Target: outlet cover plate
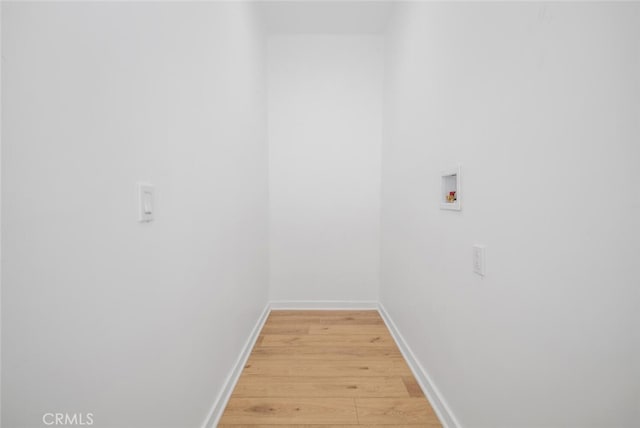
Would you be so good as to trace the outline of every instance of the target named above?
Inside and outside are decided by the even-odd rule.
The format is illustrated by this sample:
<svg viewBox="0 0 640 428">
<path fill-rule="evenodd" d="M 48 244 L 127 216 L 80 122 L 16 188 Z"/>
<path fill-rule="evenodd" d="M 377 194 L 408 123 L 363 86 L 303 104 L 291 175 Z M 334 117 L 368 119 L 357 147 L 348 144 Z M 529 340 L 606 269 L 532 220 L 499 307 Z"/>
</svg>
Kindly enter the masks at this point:
<svg viewBox="0 0 640 428">
<path fill-rule="evenodd" d="M 475 273 L 482 276 L 486 276 L 486 257 L 485 253 L 486 247 L 483 245 L 477 244 L 473 246 L 473 268 Z"/>
</svg>

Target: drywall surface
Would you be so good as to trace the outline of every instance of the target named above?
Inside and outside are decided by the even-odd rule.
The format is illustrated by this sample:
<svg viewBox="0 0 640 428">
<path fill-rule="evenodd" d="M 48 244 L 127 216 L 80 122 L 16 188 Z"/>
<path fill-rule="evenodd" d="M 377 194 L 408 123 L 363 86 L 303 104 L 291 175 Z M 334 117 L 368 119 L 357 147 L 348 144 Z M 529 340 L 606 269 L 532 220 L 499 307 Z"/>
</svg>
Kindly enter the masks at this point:
<svg viewBox="0 0 640 428">
<path fill-rule="evenodd" d="M 382 273 L 381 300 L 461 423 L 464 427 L 632 427 L 640 420 L 638 329 L 640 322 L 640 275 L 637 266 L 640 255 L 640 167 L 640 4 L 428 4 L 413 3 L 400 5 L 391 25 L 387 49 L 382 181 Z M 439 210 L 439 171 L 462 163 L 462 212 Z M 487 245 L 487 275 L 483 279 L 472 272 L 472 244 Z"/>
<path fill-rule="evenodd" d="M 1 300 L 2 288 L 1 284 L 2 274 L 2 263 L 1 244 L 0 247 L 0 386 L 2 385 L 2 342 L 1 338 L 2 326 L 2 309 Z M 1 157 L 2 147 L 1 143 L 2 139 L 2 85 L 0 84 L 0 189 L 1 187 L 1 164 L 2 166 Z M 0 83 L 2 78 L 2 7 L 2 3 L 0 3 Z M 2 419 L 2 388 L 0 387 L 0 426 Z M 1 211 L 2 200 L 0 196 L 0 225 L 1 223 L 1 217 L 2 209 Z M 2 240 L 1 226 L 0 228 L 0 243 Z"/>
<path fill-rule="evenodd" d="M 268 1 L 260 2 L 260 9 L 263 15 L 265 30 L 270 34 L 329 34 L 333 35 L 344 34 L 358 35 L 383 33 L 390 16 L 393 5 L 390 1 L 357 1 L 345 0 L 336 1 L 314 0 L 306 0 L 304 1 Z"/>
<path fill-rule="evenodd" d="M 270 298 L 276 300 L 376 300 L 379 281 L 379 233 L 381 116 L 382 108 L 382 40 L 380 36 L 297 35 L 293 36 L 270 36 L 268 43 L 269 176 L 270 222 Z"/>
<path fill-rule="evenodd" d="M 2 138 L 2 294 L 3 427 L 41 427 L 45 412 L 76 414 L 92 414 L 94 427 L 200 427 L 267 300 L 267 183 L 265 43 L 250 4 L 222 3 L 3 3 Z M 137 223 L 136 181 L 142 180 L 156 185 L 156 220 L 149 224 Z"/>
</svg>

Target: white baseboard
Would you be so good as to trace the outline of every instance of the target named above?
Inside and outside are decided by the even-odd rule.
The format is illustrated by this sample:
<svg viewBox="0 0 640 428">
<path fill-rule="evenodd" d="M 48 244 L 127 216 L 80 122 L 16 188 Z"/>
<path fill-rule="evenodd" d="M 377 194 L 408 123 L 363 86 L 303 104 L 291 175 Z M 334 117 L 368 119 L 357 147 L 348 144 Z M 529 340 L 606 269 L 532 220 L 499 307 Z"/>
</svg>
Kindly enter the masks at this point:
<svg viewBox="0 0 640 428">
<path fill-rule="evenodd" d="M 215 428 L 221 418 L 229 399 L 259 335 L 272 309 L 311 310 L 332 310 L 365 309 L 378 310 L 378 301 L 273 301 L 268 303 L 261 314 L 249 336 L 240 354 L 226 379 L 221 391 L 215 401 L 203 425 L 203 428 Z"/>
<path fill-rule="evenodd" d="M 271 309 L 278 310 L 378 310 L 378 301 L 271 301 Z"/>
<path fill-rule="evenodd" d="M 225 381 L 222 389 L 212 407 L 204 423 L 203 428 L 216 428 L 232 393 L 249 356 L 262 329 L 267 319 L 271 309 L 270 303 L 267 303 L 249 336 L 242 350 Z"/>
<path fill-rule="evenodd" d="M 459 428 L 461 427 L 454 415 L 439 391 L 426 371 L 419 362 L 382 304 L 379 302 L 378 310 L 386 324 L 406 361 L 441 422 L 445 428 Z"/>
<path fill-rule="evenodd" d="M 265 307 L 249 336 L 240 354 L 226 379 L 222 389 L 215 401 L 202 428 L 215 428 L 219 421 L 242 371 L 260 333 L 272 309 L 291 310 L 378 310 L 415 377 L 431 404 L 434 410 L 445 428 L 460 428 L 460 425 L 444 399 L 426 371 L 420 364 L 382 304 L 376 301 L 270 301 Z"/>
</svg>

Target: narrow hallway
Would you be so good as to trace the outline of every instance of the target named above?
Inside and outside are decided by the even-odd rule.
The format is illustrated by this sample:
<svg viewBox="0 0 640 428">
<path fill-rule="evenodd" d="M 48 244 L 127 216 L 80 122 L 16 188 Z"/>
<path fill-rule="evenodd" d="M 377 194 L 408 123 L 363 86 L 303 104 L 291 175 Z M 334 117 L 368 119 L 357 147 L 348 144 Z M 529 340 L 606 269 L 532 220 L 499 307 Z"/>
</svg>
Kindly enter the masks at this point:
<svg viewBox="0 0 640 428">
<path fill-rule="evenodd" d="M 95 428 L 324 428 L 328 427 L 557 428 L 640 428 L 640 2 L 531 2 L 374 0 L 32 1 L 0 1 L 0 428 L 88 427 Z"/>
</svg>

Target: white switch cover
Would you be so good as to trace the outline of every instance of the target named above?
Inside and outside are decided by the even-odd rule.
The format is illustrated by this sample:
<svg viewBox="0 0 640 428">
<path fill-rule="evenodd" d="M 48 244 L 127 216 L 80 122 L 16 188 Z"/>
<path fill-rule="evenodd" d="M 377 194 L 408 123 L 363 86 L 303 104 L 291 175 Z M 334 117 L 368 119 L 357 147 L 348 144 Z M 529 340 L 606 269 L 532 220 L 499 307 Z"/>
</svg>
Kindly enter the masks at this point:
<svg viewBox="0 0 640 428">
<path fill-rule="evenodd" d="M 148 184 L 142 183 L 138 183 L 139 212 L 139 222 L 150 222 L 154 220 L 154 186 Z"/>
<path fill-rule="evenodd" d="M 473 266 L 474 272 L 484 277 L 486 273 L 485 247 L 486 246 L 477 244 L 473 246 Z"/>
</svg>

